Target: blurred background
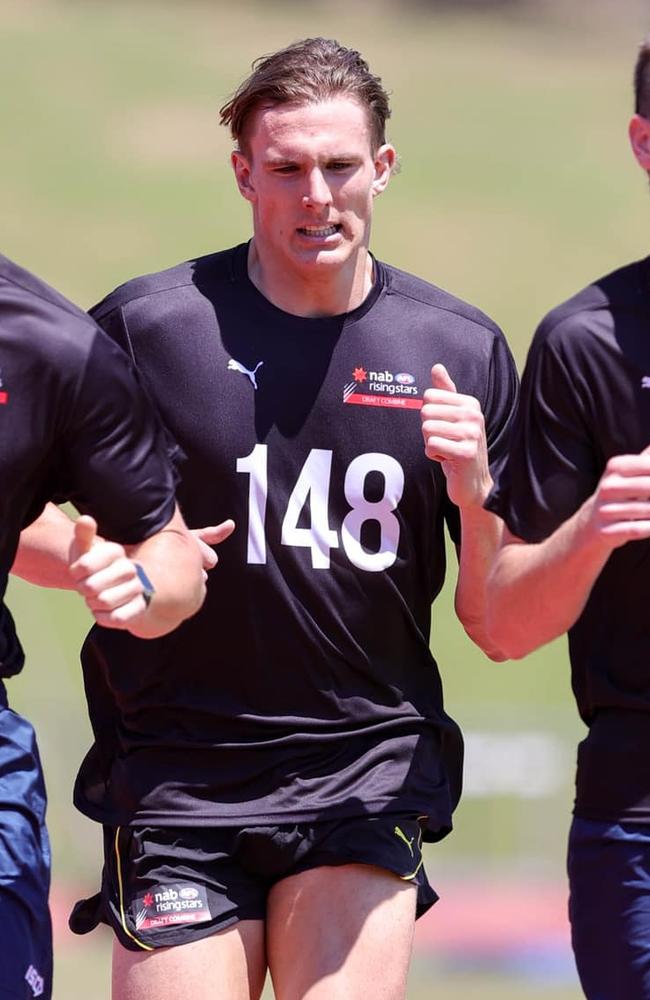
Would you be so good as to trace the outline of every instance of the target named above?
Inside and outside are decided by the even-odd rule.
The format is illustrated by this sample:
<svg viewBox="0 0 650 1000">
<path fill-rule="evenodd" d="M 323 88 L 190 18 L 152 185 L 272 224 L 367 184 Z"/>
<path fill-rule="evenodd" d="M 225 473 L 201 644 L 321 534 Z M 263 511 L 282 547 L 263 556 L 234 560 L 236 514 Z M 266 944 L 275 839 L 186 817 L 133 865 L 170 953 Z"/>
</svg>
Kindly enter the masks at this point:
<svg viewBox="0 0 650 1000">
<path fill-rule="evenodd" d="M 217 110 L 258 56 L 306 35 L 325 34 L 361 50 L 392 93 L 393 114 L 389 134 L 401 154 L 402 169 L 377 207 L 374 253 L 455 293 L 489 312 L 504 328 L 520 365 L 541 315 L 592 279 L 646 252 L 650 207 L 646 181 L 629 153 L 625 127 L 632 109 L 631 77 L 637 46 L 650 25 L 650 12 L 643 0 L 467 0 L 251 2 L 120 0 L 0 0 L 0 221 L 3 251 L 87 308 L 119 282 L 246 239 L 250 220 L 229 173 L 230 137 L 217 125 Z M 580 995 L 568 944 L 564 853 L 571 806 L 575 744 L 584 735 L 571 697 L 564 639 L 519 664 L 492 665 L 466 640 L 453 616 L 449 587 L 435 611 L 432 643 L 444 677 L 447 706 L 467 734 L 466 790 L 451 837 L 428 851 L 428 871 L 442 899 L 419 925 L 409 1000 L 427 997 L 576 1000 Z M 50 793 L 49 820 L 54 849 L 53 905 L 57 948 L 56 1000 L 106 1000 L 109 994 L 109 935 L 75 940 L 64 926 L 70 902 L 98 885 L 100 831 L 73 811 L 70 799 L 75 771 L 90 742 L 76 655 L 89 620 L 74 596 L 41 591 L 16 581 L 9 594 L 28 655 L 28 669 L 9 685 L 10 699 L 37 727 Z"/>
</svg>

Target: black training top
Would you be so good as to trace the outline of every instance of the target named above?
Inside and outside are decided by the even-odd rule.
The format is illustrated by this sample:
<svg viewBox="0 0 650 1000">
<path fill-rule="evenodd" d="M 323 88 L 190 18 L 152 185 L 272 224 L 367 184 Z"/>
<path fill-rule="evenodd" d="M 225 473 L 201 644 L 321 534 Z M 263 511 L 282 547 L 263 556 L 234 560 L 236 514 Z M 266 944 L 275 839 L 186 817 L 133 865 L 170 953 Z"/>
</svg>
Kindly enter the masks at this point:
<svg viewBox="0 0 650 1000">
<path fill-rule="evenodd" d="M 510 458 L 488 502 L 488 507 L 503 517 L 511 531 L 528 542 L 539 542 L 548 536 L 594 492 L 610 456 L 640 452 L 650 444 L 650 258 L 625 267 L 594 283 L 551 313 L 541 323 L 531 347 L 523 379 L 521 404 L 512 437 Z M 598 578 L 582 614 L 569 633 L 573 688 L 582 719 L 591 727 L 589 738 L 580 748 L 576 813 L 586 818 L 650 818 L 650 782 L 646 771 L 650 746 L 650 618 L 644 581 L 650 584 L 650 541 L 635 541 L 614 550 Z"/>
<path fill-rule="evenodd" d="M 164 527 L 174 513 L 173 474 L 167 458 L 165 435 L 133 374 L 133 366 L 88 316 L 30 273 L 0 255 L 0 468 L 3 486 L 0 496 L 0 600 L 5 592 L 8 573 L 14 560 L 21 530 L 39 516 L 48 499 L 69 500 L 82 512 L 93 514 L 104 537 L 126 543 L 139 542 Z M 0 676 L 7 677 L 21 670 L 23 658 L 8 610 L 2 604 L 0 624 Z"/>
<path fill-rule="evenodd" d="M 429 815 L 430 831 L 446 832 L 460 790 L 462 746 L 457 728 L 444 712 L 439 674 L 429 650 L 430 606 L 445 577 L 444 520 L 458 541 L 459 513 L 448 501 L 441 466 L 425 459 L 418 412 L 433 362 L 444 362 L 460 391 L 478 396 L 485 411 L 492 459 L 501 460 L 516 393 L 516 372 L 500 330 L 480 312 L 432 286 L 380 263 L 372 293 L 357 310 L 337 317 L 305 319 L 280 311 L 248 279 L 246 245 L 122 285 L 93 311 L 96 319 L 132 356 L 170 431 L 186 455 L 177 496 L 192 528 L 233 517 L 238 529 L 221 547 L 204 608 L 171 636 L 145 643 L 95 628 L 83 651 L 87 694 L 96 740 L 77 781 L 76 802 L 86 814 L 111 823 L 233 825 L 274 823 L 403 810 Z"/>
</svg>

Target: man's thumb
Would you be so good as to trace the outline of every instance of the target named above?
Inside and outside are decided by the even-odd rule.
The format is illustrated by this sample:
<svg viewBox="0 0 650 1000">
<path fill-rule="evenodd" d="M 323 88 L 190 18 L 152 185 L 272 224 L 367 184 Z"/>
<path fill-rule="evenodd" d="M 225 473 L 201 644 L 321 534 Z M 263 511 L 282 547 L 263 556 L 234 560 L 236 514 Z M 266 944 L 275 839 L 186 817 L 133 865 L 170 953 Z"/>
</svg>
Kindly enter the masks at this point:
<svg viewBox="0 0 650 1000">
<path fill-rule="evenodd" d="M 456 392 L 456 387 L 448 373 L 444 365 L 439 363 L 434 365 L 431 371 L 432 388 Z"/>
<path fill-rule="evenodd" d="M 82 515 L 75 521 L 74 528 L 73 546 L 76 558 L 79 558 L 90 550 L 97 536 L 97 522 L 91 517 L 87 515 Z"/>
<path fill-rule="evenodd" d="M 199 539 L 208 545 L 218 545 L 231 535 L 235 528 L 235 523 L 231 518 L 217 525 L 207 526 L 193 530 Z"/>
</svg>

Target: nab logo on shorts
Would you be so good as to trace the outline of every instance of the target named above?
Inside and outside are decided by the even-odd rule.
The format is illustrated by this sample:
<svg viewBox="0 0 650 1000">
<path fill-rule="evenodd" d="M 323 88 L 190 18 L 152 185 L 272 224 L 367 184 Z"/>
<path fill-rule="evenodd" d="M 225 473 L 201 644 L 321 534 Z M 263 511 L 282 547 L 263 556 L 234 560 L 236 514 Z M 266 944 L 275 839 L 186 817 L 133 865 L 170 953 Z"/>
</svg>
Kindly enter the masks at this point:
<svg viewBox="0 0 650 1000">
<path fill-rule="evenodd" d="M 44 992 L 44 979 L 33 965 L 30 965 L 27 970 L 24 977 L 31 989 L 33 997 L 40 997 Z"/>
<path fill-rule="evenodd" d="M 211 916 L 205 887 L 185 884 L 163 885 L 151 888 L 141 899 L 135 901 L 135 925 L 137 930 L 155 929 L 179 924 L 204 922 L 210 920 Z"/>
<path fill-rule="evenodd" d="M 415 376 L 408 372 L 392 372 L 386 369 L 373 370 L 364 366 L 356 366 L 352 373 L 352 381 L 343 387 L 343 400 L 345 404 L 388 407 L 402 409 L 421 409 L 423 400 L 418 393 Z"/>
</svg>

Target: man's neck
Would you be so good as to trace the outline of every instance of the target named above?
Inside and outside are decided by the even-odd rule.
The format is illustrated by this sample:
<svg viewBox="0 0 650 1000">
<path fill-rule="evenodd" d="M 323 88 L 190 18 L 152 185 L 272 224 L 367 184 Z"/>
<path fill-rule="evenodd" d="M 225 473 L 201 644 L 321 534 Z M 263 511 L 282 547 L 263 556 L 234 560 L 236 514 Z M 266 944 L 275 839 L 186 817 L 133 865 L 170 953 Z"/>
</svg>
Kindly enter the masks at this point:
<svg viewBox="0 0 650 1000">
<path fill-rule="evenodd" d="M 315 272 L 306 276 L 299 272 L 288 272 L 285 266 L 279 268 L 259 249 L 254 238 L 250 243 L 248 257 L 248 275 L 253 284 L 271 303 L 284 311 L 297 316 L 312 318 L 340 315 L 352 311 L 362 304 L 373 286 L 374 278 L 372 258 L 365 247 L 360 251 L 356 259 L 340 270 L 325 268 L 319 273 Z"/>
</svg>

